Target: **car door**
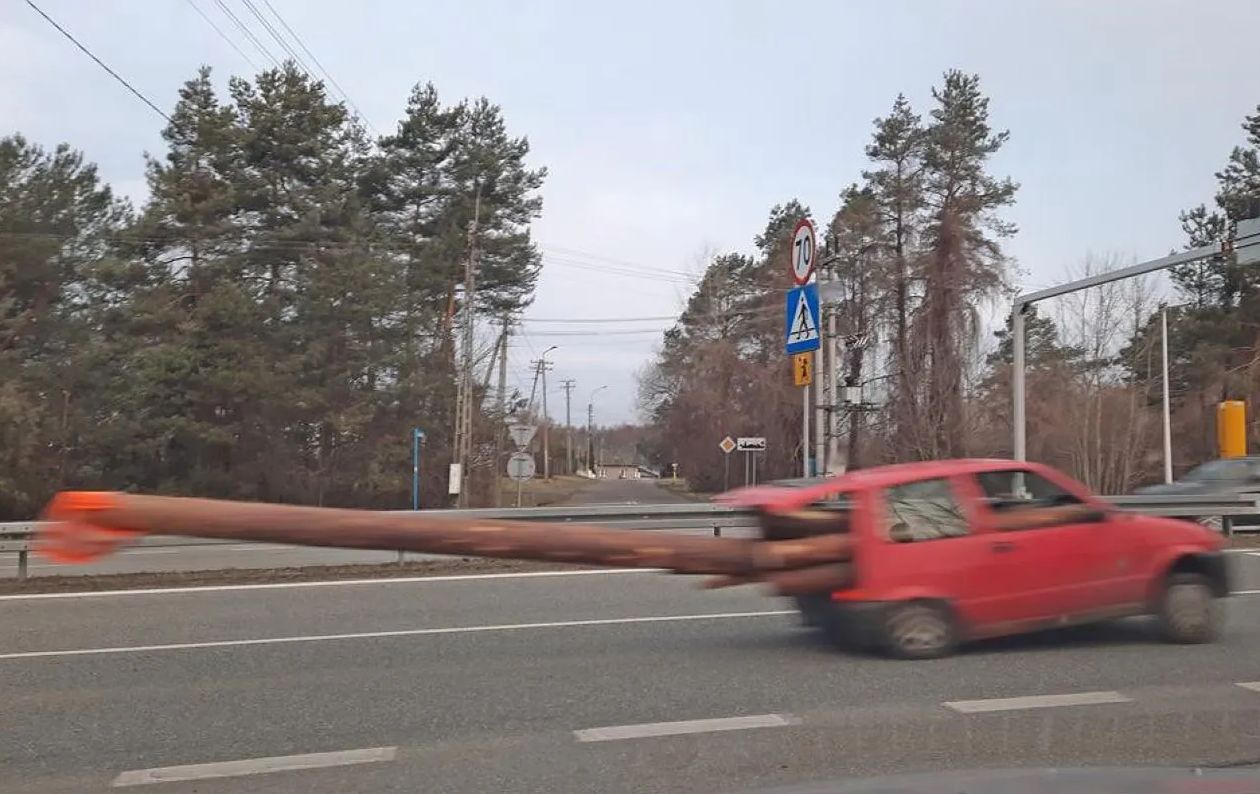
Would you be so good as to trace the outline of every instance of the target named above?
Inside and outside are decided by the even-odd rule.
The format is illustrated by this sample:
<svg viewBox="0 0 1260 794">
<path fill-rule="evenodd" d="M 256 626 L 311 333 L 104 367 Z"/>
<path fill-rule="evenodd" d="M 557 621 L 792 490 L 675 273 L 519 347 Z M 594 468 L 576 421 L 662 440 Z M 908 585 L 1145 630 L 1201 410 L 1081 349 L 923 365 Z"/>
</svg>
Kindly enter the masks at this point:
<svg viewBox="0 0 1260 794">
<path fill-rule="evenodd" d="M 972 502 L 961 497 L 958 477 L 933 477 L 890 486 L 870 494 L 873 520 L 870 530 L 871 542 L 863 546 L 858 559 L 858 586 L 854 597 L 878 601 L 897 601 L 920 598 L 941 599 L 951 604 L 970 631 L 980 622 L 993 619 L 982 609 L 978 612 L 975 607 L 992 601 L 994 583 L 978 575 L 987 541 L 971 532 L 975 523 Z"/>
<path fill-rule="evenodd" d="M 1016 468 L 979 473 L 973 480 L 982 497 L 979 522 L 988 540 L 985 574 L 1000 585 L 993 611 L 1008 617 L 1011 629 L 1066 622 L 1116 607 L 1123 600 L 1122 567 L 1118 567 L 1120 536 L 1107 523 L 1107 512 L 1034 471 Z"/>
</svg>

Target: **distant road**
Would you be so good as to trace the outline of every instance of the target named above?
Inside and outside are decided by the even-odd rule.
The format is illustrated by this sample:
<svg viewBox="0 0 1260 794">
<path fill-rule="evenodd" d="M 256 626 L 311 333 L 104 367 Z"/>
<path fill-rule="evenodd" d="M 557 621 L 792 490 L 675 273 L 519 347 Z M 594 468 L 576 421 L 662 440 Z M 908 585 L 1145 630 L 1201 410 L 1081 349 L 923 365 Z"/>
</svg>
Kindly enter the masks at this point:
<svg viewBox="0 0 1260 794">
<path fill-rule="evenodd" d="M 55 564 L 32 558 L 29 569 L 31 575 L 89 575 L 237 569 L 250 569 L 334 565 L 388 563 L 398 560 L 396 552 L 344 550 L 270 544 L 216 544 L 212 545 L 162 548 L 134 547 L 125 549 L 97 563 L 71 566 Z M 567 504 L 630 504 L 676 503 L 689 501 L 648 480 L 611 480 L 595 481 L 579 491 Z M 0 555 L 0 576 L 16 576 L 16 555 Z M 408 559 L 421 559 L 425 555 L 408 555 Z"/>
</svg>

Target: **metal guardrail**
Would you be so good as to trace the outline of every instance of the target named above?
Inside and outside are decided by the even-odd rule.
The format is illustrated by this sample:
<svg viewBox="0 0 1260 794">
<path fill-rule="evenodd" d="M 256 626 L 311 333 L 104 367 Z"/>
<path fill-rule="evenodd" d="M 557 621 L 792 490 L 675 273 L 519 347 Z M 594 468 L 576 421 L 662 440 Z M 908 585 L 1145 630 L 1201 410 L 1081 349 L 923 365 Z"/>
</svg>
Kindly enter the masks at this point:
<svg viewBox="0 0 1260 794">
<path fill-rule="evenodd" d="M 716 535 L 726 528 L 753 528 L 758 526 L 757 514 L 752 510 L 708 503 L 683 503 L 679 504 L 615 504 L 530 508 L 443 510 L 425 510 L 425 516 L 434 518 L 487 519 L 589 524 L 613 528 L 648 530 L 712 529 Z M 1232 534 L 1234 519 L 1241 516 L 1260 516 L 1260 494 L 1231 494 L 1208 496 L 1186 495 L 1133 495 L 1102 497 L 1122 510 L 1177 518 L 1220 517 L 1224 534 Z M 16 553 L 18 557 L 18 578 L 26 578 L 28 558 L 39 522 L 0 523 L 0 553 Z M 143 537 L 134 545 L 164 547 L 240 544 L 240 540 L 218 540 L 153 535 Z M 389 511 L 397 514 L 412 511 Z"/>
</svg>

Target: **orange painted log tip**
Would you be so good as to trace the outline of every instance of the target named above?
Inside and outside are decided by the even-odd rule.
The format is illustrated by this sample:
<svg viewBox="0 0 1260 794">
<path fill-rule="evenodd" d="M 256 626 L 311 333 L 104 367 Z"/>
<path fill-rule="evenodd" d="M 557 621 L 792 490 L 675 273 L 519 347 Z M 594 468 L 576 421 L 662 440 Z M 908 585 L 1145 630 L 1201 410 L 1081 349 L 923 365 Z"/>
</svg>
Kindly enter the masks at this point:
<svg viewBox="0 0 1260 794">
<path fill-rule="evenodd" d="M 99 559 L 113 552 L 120 546 L 139 533 L 131 530 L 103 527 L 92 522 L 92 514 L 118 507 L 118 494 L 111 492 L 81 491 L 67 491 L 56 494 L 46 507 L 42 516 L 45 522 L 40 527 L 35 539 L 34 551 L 42 557 L 56 563 L 85 563 Z"/>
</svg>

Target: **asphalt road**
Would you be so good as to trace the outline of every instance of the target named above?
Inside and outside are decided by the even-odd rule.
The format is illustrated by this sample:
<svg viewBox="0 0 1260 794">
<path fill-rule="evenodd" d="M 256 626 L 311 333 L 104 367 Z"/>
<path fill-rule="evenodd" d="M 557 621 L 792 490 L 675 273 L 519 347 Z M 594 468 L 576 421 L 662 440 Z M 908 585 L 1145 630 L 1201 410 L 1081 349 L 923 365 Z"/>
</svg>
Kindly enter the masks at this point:
<svg viewBox="0 0 1260 794">
<path fill-rule="evenodd" d="M 0 706 L 3 710 L 0 775 L 4 792 L 86 792 L 160 777 L 236 773 L 233 777 L 154 784 L 152 792 L 483 791 L 731 791 L 874 773 L 1027 765 L 1233 763 L 1260 760 L 1260 591 L 1230 599 L 1228 633 L 1218 645 L 1164 646 L 1141 621 L 985 643 L 947 660 L 911 664 L 836 652 L 799 627 L 784 603 L 747 591 L 700 592 L 686 579 L 642 571 L 444 577 L 436 580 L 271 587 L 241 586 L 163 593 L 0 597 Z M 1260 581 L 1260 558 L 1242 553 L 1233 557 L 1252 585 Z M 262 773 L 266 768 L 340 764 Z"/>
<path fill-rule="evenodd" d="M 1228 631 L 1217 645 L 1182 647 L 1159 643 L 1143 620 L 981 643 L 948 660 L 912 663 L 838 652 L 801 627 L 786 603 L 747 589 L 699 592 L 691 579 L 648 572 L 577 572 L 456 576 L 416 580 L 214 587 L 166 592 L 0 596 L 0 788 L 7 792 L 84 792 L 139 785 L 158 793 L 399 791 L 696 792 L 740 791 L 873 774 L 993 767 L 1110 764 L 1244 764 L 1260 762 L 1260 555 L 1232 554 L 1242 593 L 1228 600 Z M 664 498 L 652 483 L 599 482 L 584 498 L 618 501 Z"/>
<path fill-rule="evenodd" d="M 170 547 L 129 547 L 98 562 L 87 565 L 62 565 L 33 558 L 28 565 L 31 576 L 64 575 L 62 576 L 237 569 L 248 569 L 334 565 L 384 563 L 397 561 L 396 552 L 328 549 L 270 544 L 217 544 Z M 658 503 L 687 501 L 648 480 L 613 480 L 595 481 L 576 494 L 570 504 L 625 504 L 645 502 Z M 17 575 L 17 555 L 7 554 L 0 557 L 0 577 Z M 429 555 L 407 555 L 407 559 L 424 559 Z"/>
</svg>

